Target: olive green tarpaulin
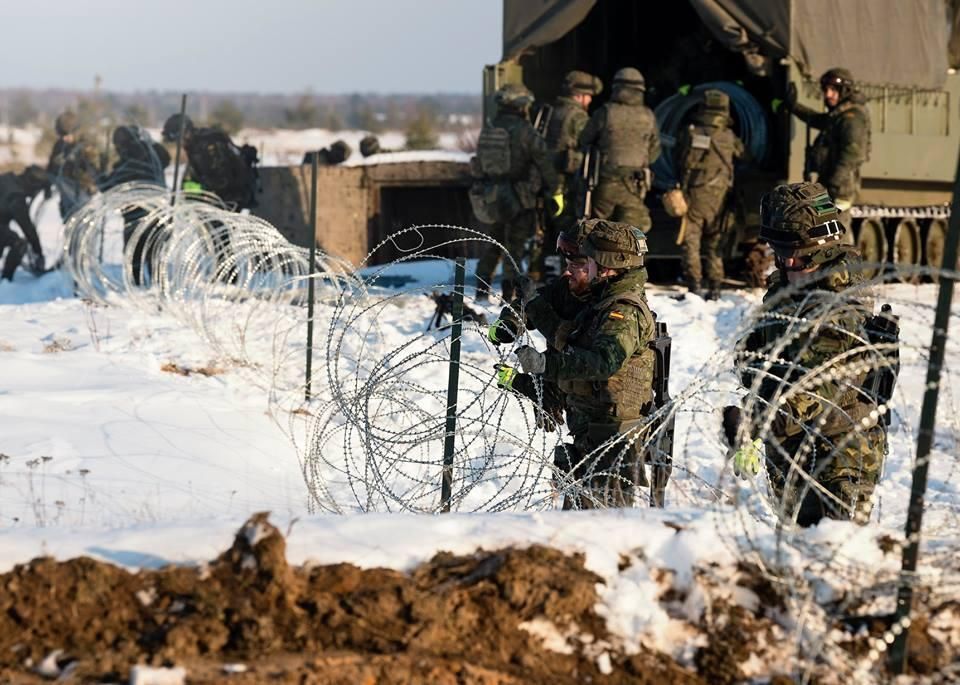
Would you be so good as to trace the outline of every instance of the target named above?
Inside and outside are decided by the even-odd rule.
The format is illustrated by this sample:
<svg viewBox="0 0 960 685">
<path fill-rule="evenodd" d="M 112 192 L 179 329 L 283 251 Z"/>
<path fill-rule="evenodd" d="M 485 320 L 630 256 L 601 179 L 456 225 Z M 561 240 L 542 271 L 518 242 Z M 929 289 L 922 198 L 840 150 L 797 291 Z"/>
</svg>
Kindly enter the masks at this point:
<svg viewBox="0 0 960 685">
<path fill-rule="evenodd" d="M 948 45 L 952 15 L 948 16 L 949 1 L 941 0 L 688 0 L 715 37 L 730 49 L 743 52 L 754 50 L 776 59 L 790 55 L 806 75 L 815 78 L 830 67 L 843 66 L 851 70 L 860 82 L 935 89 L 943 86 L 948 66 Z M 504 0 L 503 35 L 504 59 L 517 57 L 525 51 L 557 40 L 580 24 L 594 6 L 597 0 Z M 656 11 L 651 9 L 650 20 L 656 21 Z M 603 2 L 626 2 L 631 0 L 599 0 Z"/>
</svg>

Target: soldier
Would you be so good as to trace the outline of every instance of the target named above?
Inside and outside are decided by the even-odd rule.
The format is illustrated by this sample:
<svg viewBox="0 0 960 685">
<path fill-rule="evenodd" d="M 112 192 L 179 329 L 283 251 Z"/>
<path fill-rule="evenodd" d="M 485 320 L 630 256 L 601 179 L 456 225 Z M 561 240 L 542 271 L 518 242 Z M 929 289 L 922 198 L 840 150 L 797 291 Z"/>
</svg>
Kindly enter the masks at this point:
<svg viewBox="0 0 960 685">
<path fill-rule="evenodd" d="M 359 149 L 364 158 L 377 154 L 381 152 L 380 142 L 376 135 L 367 135 L 359 141 Z"/>
<path fill-rule="evenodd" d="M 569 283 L 583 283 L 583 301 L 573 319 L 558 327 L 546 354 L 526 345 L 516 351 L 523 371 L 558 385 L 566 404 L 566 422 L 574 443 L 559 446 L 555 453 L 555 466 L 564 477 L 582 479 L 581 495 L 564 499 L 564 509 L 633 505 L 635 487 L 646 485 L 641 445 L 653 399 L 654 352 L 648 344 L 655 338 L 655 321 L 645 299 L 644 287 L 647 277 L 643 259 L 647 251 L 644 233 L 630 225 L 597 219 L 582 227 L 584 237 L 577 253 L 566 253 Z M 528 307 L 535 308 L 538 297 Z"/>
<path fill-rule="evenodd" d="M 586 152 L 593 146 L 601 157 L 599 182 L 594 192 L 592 203 L 592 216 L 627 223 L 647 232 L 651 226 L 651 219 L 643 200 L 652 183 L 649 166 L 659 157 L 661 149 L 657 124 L 653 112 L 644 105 L 645 80 L 641 73 L 635 68 L 622 68 L 614 75 L 611 100 L 594 113 L 579 137 L 579 147 Z"/>
<path fill-rule="evenodd" d="M 703 92 L 703 100 L 693 118 L 693 122 L 680 134 L 676 150 L 676 162 L 682 181 L 680 186 L 687 203 L 683 241 L 683 273 L 689 292 L 702 295 L 701 251 L 703 256 L 702 266 L 707 275 L 707 299 L 717 299 L 724 276 L 723 263 L 720 253 L 722 211 L 734 177 L 734 161 L 744 154 L 743 142 L 730 130 L 729 98 L 723 91 L 711 89 Z"/>
<path fill-rule="evenodd" d="M 100 188 L 105 191 L 124 183 L 131 182 L 149 183 L 165 188 L 164 174 L 171 161 L 170 154 L 162 144 L 153 140 L 147 131 L 136 125 L 117 126 L 112 133 L 112 140 L 117 155 L 117 159 L 109 175 L 101 181 Z M 152 225 L 149 230 L 142 232 L 131 254 L 131 262 L 133 282 L 139 286 L 143 280 L 141 274 L 144 264 L 151 265 L 153 258 L 153 249 L 156 243 L 156 225 Z M 148 214 L 143 208 L 133 207 L 122 212 L 124 221 L 123 240 L 125 251 L 140 222 Z"/>
<path fill-rule="evenodd" d="M 313 157 L 317 156 L 318 166 L 333 166 L 341 164 L 347 160 L 352 154 L 352 149 L 345 141 L 339 139 L 327 147 L 317 151 L 309 151 L 305 153 L 301 163 L 303 165 L 312 165 Z"/>
<path fill-rule="evenodd" d="M 55 128 L 58 138 L 53 147 L 48 164 L 47 171 L 58 188 L 60 199 L 59 205 L 61 218 L 65 221 L 72 212 L 87 201 L 97 191 L 96 184 L 98 169 L 98 155 L 95 147 L 78 132 L 79 120 L 74 112 L 67 110 L 58 116 L 55 122 Z"/>
<path fill-rule="evenodd" d="M 886 449 L 886 425 L 882 417 L 888 397 L 882 397 L 870 380 L 879 368 L 891 369 L 891 356 L 877 357 L 876 349 L 866 344 L 875 329 L 871 300 L 851 291 L 861 283 L 856 249 L 843 243 L 844 226 L 839 222 L 839 211 L 822 184 L 807 182 L 778 186 L 762 198 L 760 238 L 774 250 L 778 269 L 772 276 L 757 325 L 738 345 L 738 370 L 753 402 L 751 415 L 739 425 L 739 437 L 748 443 L 733 455 L 734 471 L 745 478 L 759 472 L 763 446 L 766 468 L 781 517 L 804 526 L 816 525 L 823 517 L 867 522 Z M 727 430 L 728 440 L 738 431 Z M 891 395 L 893 376 L 886 392 Z"/>
<path fill-rule="evenodd" d="M 788 88 L 785 102 L 786 108 L 803 121 L 820 132 L 807 152 L 805 167 L 805 178 L 822 184 L 834 200 L 843 220 L 848 219 L 847 213 L 855 201 L 860 188 L 860 167 L 870 156 L 870 120 L 865 97 L 855 87 L 855 82 L 850 71 L 843 68 L 833 68 L 825 72 L 820 80 L 826 112 L 818 112 L 797 103 L 797 88 L 792 82 Z"/>
<path fill-rule="evenodd" d="M 32 251 L 30 267 L 36 273 L 42 272 L 45 266 L 42 249 L 36 229 L 29 215 L 29 208 L 32 200 L 39 192 L 43 192 L 49 198 L 51 190 L 51 184 L 47 174 L 40 166 L 32 165 L 21 174 L 7 173 L 0 175 L 0 255 L 6 250 L 6 257 L 0 278 L 12 281 L 13 275 L 28 250 Z M 22 232 L 23 238 L 10 228 L 10 221 L 16 221 Z"/>
<path fill-rule="evenodd" d="M 571 71 L 565 76 L 561 95 L 555 101 L 550 109 L 544 137 L 553 158 L 560 182 L 559 191 L 563 201 L 559 216 L 547 218 L 541 246 L 531 266 L 531 275 L 536 281 L 543 275 L 545 267 L 546 247 L 555 245 L 560 232 L 572 230 L 577 217 L 575 211 L 577 190 L 575 181 L 582 165 L 583 156 L 579 149 L 579 137 L 589 120 L 588 109 L 593 98 L 602 92 L 602 81 L 597 77 L 582 71 Z"/>
<path fill-rule="evenodd" d="M 491 224 L 490 236 L 506 247 L 511 257 L 518 263 L 522 260 L 527 242 L 534 237 L 536 226 L 536 209 L 538 197 L 552 199 L 558 207 L 562 201 L 557 192 L 557 175 L 545 143 L 528 120 L 528 110 L 533 101 L 532 93 L 522 85 L 508 84 L 497 91 L 495 98 L 498 110 L 495 118 L 481 130 L 476 155 L 470 162 L 475 181 L 469 192 L 474 211 L 480 221 Z M 488 300 L 490 283 L 502 254 L 501 246 L 490 244 L 480 259 L 476 270 L 477 280 L 476 284 L 477 300 Z M 517 274 L 512 259 L 504 259 L 503 298 L 509 302 L 513 296 Z"/>
<path fill-rule="evenodd" d="M 189 116 L 183 119 L 183 148 L 187 158 L 187 169 L 184 176 L 184 189 L 202 189 L 217 195 L 229 209 L 236 211 L 255 207 L 258 175 L 256 165 L 258 161 L 256 148 L 248 145 L 237 146 L 225 132 L 218 128 L 195 128 Z M 178 139 L 181 127 L 181 114 L 175 114 L 166 120 L 162 133 L 164 141 L 174 144 Z"/>
</svg>

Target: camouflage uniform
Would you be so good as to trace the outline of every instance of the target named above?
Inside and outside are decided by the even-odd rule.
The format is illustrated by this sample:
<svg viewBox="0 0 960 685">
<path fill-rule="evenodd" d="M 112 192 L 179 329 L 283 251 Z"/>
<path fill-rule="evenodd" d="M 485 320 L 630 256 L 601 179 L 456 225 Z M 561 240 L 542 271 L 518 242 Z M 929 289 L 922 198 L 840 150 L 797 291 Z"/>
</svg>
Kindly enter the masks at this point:
<svg viewBox="0 0 960 685">
<path fill-rule="evenodd" d="M 478 145 L 478 155 L 471 161 L 476 182 L 495 198 L 492 202 L 495 218 L 490 227 L 490 236 L 506 247 L 509 254 L 519 263 L 523 258 L 527 242 L 534 237 L 537 222 L 536 205 L 538 196 L 551 197 L 556 191 L 558 180 L 546 144 L 527 119 L 526 112 L 532 101 L 532 95 L 523 87 L 509 86 L 498 91 L 499 111 L 489 127 L 485 127 Z M 504 130 L 509 137 L 508 148 L 509 167 L 504 174 L 494 176 L 484 173 L 481 168 L 485 131 Z M 485 299 L 497 265 L 503 255 L 500 246 L 491 244 L 481 256 L 476 269 L 478 298 Z M 504 265 L 503 295 L 506 300 L 512 299 L 517 273 L 511 260 L 506 259 Z"/>
<path fill-rule="evenodd" d="M 825 186 L 831 197 L 846 211 L 845 203 L 852 204 L 856 200 L 860 187 L 860 167 L 869 158 L 870 146 L 870 119 L 864 95 L 856 90 L 852 75 L 846 69 L 830 69 L 821 78 L 821 86 L 832 86 L 838 88 L 841 98 L 836 107 L 826 112 L 817 112 L 788 98 L 789 108 L 799 119 L 820 132 L 809 149 L 805 167 L 805 176 L 815 173 L 817 181 Z"/>
<path fill-rule="evenodd" d="M 592 216 L 626 223 L 646 231 L 650 230 L 651 222 L 644 200 L 650 184 L 649 165 L 659 157 L 661 149 L 656 120 L 652 111 L 644 105 L 644 79 L 637 69 L 628 68 L 618 71 L 614 79 L 611 100 L 594 113 L 579 137 L 579 145 L 584 151 L 594 146 L 601 156 L 600 176 L 599 183 L 593 194 Z"/>
<path fill-rule="evenodd" d="M 654 317 L 646 302 L 644 288 L 648 276 L 641 262 L 647 249 L 641 231 L 628 225 L 598 220 L 583 242 L 583 254 L 592 257 L 603 267 L 622 265 L 615 276 L 598 280 L 591 288 L 583 303 L 560 302 L 553 323 L 537 309 L 549 303 L 532 300 L 528 306 L 532 314 L 548 320 L 545 332 L 551 344 L 547 352 L 543 379 L 557 384 L 565 399 L 567 427 L 575 442 L 559 447 L 554 458 L 558 470 L 582 479 L 587 496 L 563 503 L 565 508 L 594 506 L 598 502 L 611 506 L 629 506 L 633 503 L 634 487 L 647 484 L 641 452 L 642 438 L 631 432 L 632 445 L 622 440 L 602 454 L 595 454 L 589 464 L 582 461 L 609 440 L 643 425 L 652 405 L 652 390 L 655 359 L 649 344 L 655 336 Z M 561 315 L 574 313 L 573 319 L 562 319 Z"/>
<path fill-rule="evenodd" d="M 677 164 L 682 182 L 681 186 L 688 206 L 682 256 L 684 277 L 690 290 L 699 293 L 702 284 L 701 253 L 708 286 L 713 297 L 719 291 L 724 275 L 720 244 L 722 238 L 721 213 L 729 190 L 733 183 L 734 161 L 743 155 L 744 145 L 728 127 L 730 123 L 728 95 L 718 90 L 708 90 L 703 93 L 704 100 L 693 121 L 680 135 L 677 147 Z"/>
<path fill-rule="evenodd" d="M 60 197 L 59 205 L 61 217 L 64 221 L 77 208 L 85 203 L 97 190 L 96 184 L 99 167 L 99 156 L 94 145 L 77 133 L 78 123 L 76 116 L 73 112 L 68 111 L 58 116 L 55 126 L 58 136 L 50 155 L 47 171 L 58 189 Z"/>
<path fill-rule="evenodd" d="M 41 190 L 49 190 L 50 184 L 45 173 L 40 167 L 31 167 L 21 175 L 6 172 L 0 176 L 0 254 L 7 250 L 2 272 L 0 278 L 11 280 L 29 246 L 38 260 L 34 263 L 42 269 L 42 249 L 36 229 L 29 215 L 30 200 Z M 26 239 L 22 238 L 10 228 L 10 221 L 16 221 Z"/>
<path fill-rule="evenodd" d="M 162 144 L 153 140 L 145 130 L 138 126 L 128 125 L 115 128 L 112 135 L 113 142 L 117 157 L 109 175 L 101 181 L 100 188 L 105 191 L 127 182 L 140 182 L 165 187 L 164 172 L 171 162 L 170 154 Z M 141 235 L 131 254 L 131 263 L 134 283 L 140 285 L 143 279 L 141 273 L 144 264 L 151 264 L 153 260 L 153 249 L 156 243 L 154 231 L 158 228 L 155 225 Z M 147 210 L 137 207 L 125 209 L 122 214 L 124 222 L 123 240 L 125 251 L 140 222 L 147 214 Z"/>
<path fill-rule="evenodd" d="M 588 95 L 592 98 L 602 92 L 602 83 L 599 78 L 581 71 L 571 71 L 565 76 L 562 94 L 553 103 L 550 118 L 545 131 L 545 141 L 552 156 L 559 180 L 558 192 L 563 193 L 564 207 L 559 216 L 548 216 L 540 249 L 531 268 L 531 275 L 543 273 L 547 250 L 552 250 L 560 233 L 572 229 L 576 221 L 576 206 L 578 190 L 577 177 L 582 165 L 583 156 L 579 149 L 579 138 L 590 119 L 587 108 L 576 99 L 576 95 Z"/>
<path fill-rule="evenodd" d="M 877 402 L 864 388 L 870 366 L 876 367 L 876 355 L 865 346 L 867 322 L 874 306 L 869 298 L 849 295 L 838 300 L 837 295 L 857 286 L 862 279 L 857 269 L 859 257 L 853 248 L 843 244 L 837 209 L 821 184 L 805 183 L 778 187 L 763 198 L 761 238 L 771 244 L 783 269 L 783 255 L 798 254 L 819 267 L 802 282 L 791 286 L 783 270 L 773 273 L 756 327 L 737 345 L 741 383 L 758 397 L 751 420 L 754 434 L 773 418 L 765 438 L 766 469 L 782 516 L 790 521 L 795 515 L 800 526 L 814 525 L 824 517 L 865 521 L 869 518 L 872 494 L 879 479 L 886 447 L 886 425 L 878 419 Z M 820 236 L 814 239 L 803 238 L 789 245 L 801 229 Z"/>
</svg>

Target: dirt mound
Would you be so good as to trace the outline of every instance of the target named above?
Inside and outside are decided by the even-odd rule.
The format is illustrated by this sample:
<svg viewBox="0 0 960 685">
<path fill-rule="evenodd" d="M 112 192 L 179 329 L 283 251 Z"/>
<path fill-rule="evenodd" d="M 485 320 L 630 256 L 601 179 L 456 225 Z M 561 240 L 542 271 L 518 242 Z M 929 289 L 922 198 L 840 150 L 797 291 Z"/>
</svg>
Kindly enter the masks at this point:
<svg viewBox="0 0 960 685">
<path fill-rule="evenodd" d="M 608 638 L 604 623 L 595 613 L 597 576 L 583 568 L 583 558 L 536 546 L 459 556 L 441 553 L 409 574 L 383 569 L 363 570 L 348 564 L 293 569 L 286 563 L 284 539 L 264 514 L 256 514 L 239 530 L 232 547 L 209 565 L 199 568 L 174 567 L 134 574 L 85 557 L 61 563 L 42 557 L 0 576 L 0 677 L 25 682 L 54 650 L 62 650 L 53 668 L 71 668 L 77 681 L 123 681 L 133 664 L 187 666 L 190 683 L 223 681 L 223 663 L 240 662 L 250 665 L 249 671 L 228 676 L 231 682 L 364 683 L 570 683 L 589 680 L 600 683 L 691 683 L 704 682 L 663 655 L 646 651 L 629 658 L 610 653 L 612 672 L 604 676 L 581 646 Z M 540 620 L 564 629 L 575 624 L 580 640 L 570 643 L 570 655 L 545 650 L 543 642 L 520 625 Z"/>
</svg>

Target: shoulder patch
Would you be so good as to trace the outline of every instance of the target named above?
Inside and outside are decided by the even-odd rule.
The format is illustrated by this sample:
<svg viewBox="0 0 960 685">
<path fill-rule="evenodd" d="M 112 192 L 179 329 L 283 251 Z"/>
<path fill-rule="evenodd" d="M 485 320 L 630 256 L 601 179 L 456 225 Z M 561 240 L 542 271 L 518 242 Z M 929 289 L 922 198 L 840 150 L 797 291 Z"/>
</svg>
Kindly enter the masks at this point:
<svg viewBox="0 0 960 685">
<path fill-rule="evenodd" d="M 614 310 L 610 312 L 608 319 L 617 320 L 622 320 L 626 317 L 620 310 Z"/>
<path fill-rule="evenodd" d="M 692 138 L 691 147 L 699 149 L 709 149 L 711 140 L 709 135 L 699 134 L 693 134 Z"/>
</svg>

